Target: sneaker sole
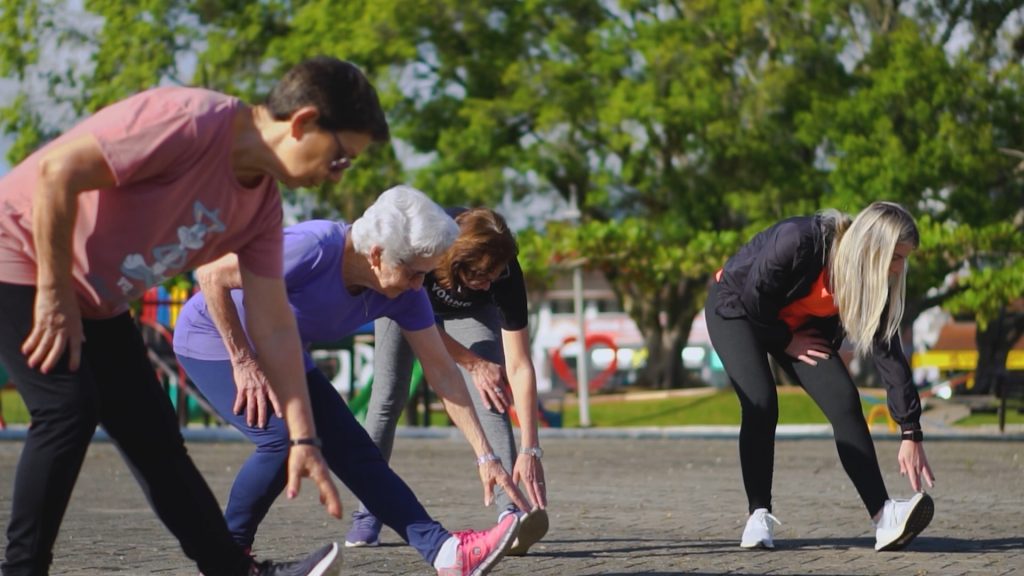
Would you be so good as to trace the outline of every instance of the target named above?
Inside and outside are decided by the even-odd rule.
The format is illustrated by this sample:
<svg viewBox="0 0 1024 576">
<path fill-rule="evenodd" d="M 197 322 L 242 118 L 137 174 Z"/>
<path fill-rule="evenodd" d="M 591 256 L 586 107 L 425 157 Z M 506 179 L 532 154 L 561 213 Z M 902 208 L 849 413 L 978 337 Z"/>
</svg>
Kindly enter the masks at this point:
<svg viewBox="0 0 1024 576">
<path fill-rule="evenodd" d="M 380 539 L 370 541 L 359 541 L 355 542 L 345 541 L 345 547 L 348 548 L 371 547 L 378 547 L 380 544 Z"/>
<path fill-rule="evenodd" d="M 489 556 L 473 571 L 468 576 L 483 576 L 489 573 L 493 568 L 507 553 L 512 543 L 518 534 L 520 525 L 518 518 L 512 527 L 503 537 L 498 546 L 494 548 Z"/>
<path fill-rule="evenodd" d="M 542 539 L 547 533 L 549 529 L 549 518 L 546 510 L 539 509 L 525 515 L 521 520 L 518 535 L 506 555 L 516 557 L 526 555 L 531 546 Z"/>
<path fill-rule="evenodd" d="M 903 525 L 900 535 L 891 542 L 879 548 L 876 548 L 877 551 L 896 551 L 904 548 L 919 534 L 928 526 L 934 515 L 934 503 L 932 498 L 927 494 L 923 494 L 921 499 L 908 516 Z"/>
<path fill-rule="evenodd" d="M 740 547 L 746 549 L 762 549 L 773 550 L 775 547 L 772 542 L 763 541 L 759 541 L 751 544 L 741 542 Z"/>
<path fill-rule="evenodd" d="M 336 543 L 332 543 L 330 552 L 314 566 L 312 570 L 308 572 L 308 576 L 337 576 L 340 572 L 340 562 L 334 562 L 340 558 L 341 550 Z"/>
</svg>

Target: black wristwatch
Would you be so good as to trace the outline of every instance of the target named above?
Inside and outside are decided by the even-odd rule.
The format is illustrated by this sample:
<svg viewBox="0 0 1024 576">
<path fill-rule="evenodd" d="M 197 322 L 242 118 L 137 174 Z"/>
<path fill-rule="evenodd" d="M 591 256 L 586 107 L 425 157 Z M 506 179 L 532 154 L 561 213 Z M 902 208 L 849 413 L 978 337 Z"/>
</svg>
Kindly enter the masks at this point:
<svg viewBox="0 0 1024 576">
<path fill-rule="evenodd" d="M 923 434 L 921 429 L 908 429 L 906 430 L 902 430 L 901 435 L 901 440 L 909 440 L 915 442 L 923 442 Z"/>
</svg>

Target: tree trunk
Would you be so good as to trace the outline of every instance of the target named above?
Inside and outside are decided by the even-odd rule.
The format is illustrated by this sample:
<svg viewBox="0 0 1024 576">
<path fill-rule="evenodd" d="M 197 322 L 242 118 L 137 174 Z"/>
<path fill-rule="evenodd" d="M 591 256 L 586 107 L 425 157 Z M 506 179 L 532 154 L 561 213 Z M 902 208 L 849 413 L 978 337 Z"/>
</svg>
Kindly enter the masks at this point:
<svg viewBox="0 0 1024 576">
<path fill-rule="evenodd" d="M 976 333 L 976 344 L 978 352 L 978 359 L 975 375 L 975 383 L 971 393 L 982 395 L 987 394 L 995 394 L 997 378 L 1005 369 L 1007 359 L 1009 352 L 1017 341 L 1024 333 L 1024 313 L 1014 312 L 1007 312 L 1005 307 L 996 318 L 990 322 L 984 330 L 979 329 Z"/>
<path fill-rule="evenodd" d="M 676 329 L 668 330 L 659 329 L 645 332 L 645 345 L 648 351 L 647 361 L 639 376 L 640 381 L 653 388 L 664 389 L 682 386 L 686 380 L 683 368 L 681 353 L 685 343 L 685 337 L 680 334 L 680 330 Z"/>
<path fill-rule="evenodd" d="M 694 289 L 695 283 L 684 280 L 661 289 L 655 298 L 645 301 L 634 298 L 626 309 L 643 335 L 648 354 L 646 363 L 638 375 L 638 384 L 660 389 L 683 386 L 685 382 L 681 353 L 689 334 L 693 319 L 697 312 L 697 299 L 703 297 L 703 291 Z M 612 285 L 616 291 L 624 291 L 626 287 L 616 286 L 613 280 Z"/>
</svg>

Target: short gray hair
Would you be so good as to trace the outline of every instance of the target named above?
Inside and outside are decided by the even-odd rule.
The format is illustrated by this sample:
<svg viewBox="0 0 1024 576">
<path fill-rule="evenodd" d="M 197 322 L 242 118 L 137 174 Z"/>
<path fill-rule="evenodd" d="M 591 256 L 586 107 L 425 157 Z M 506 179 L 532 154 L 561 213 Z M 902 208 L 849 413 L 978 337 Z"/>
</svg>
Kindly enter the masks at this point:
<svg viewBox="0 0 1024 576">
<path fill-rule="evenodd" d="M 418 257 L 433 257 L 443 254 L 457 238 L 460 230 L 453 218 L 421 191 L 410 186 L 401 185 L 385 190 L 352 226 L 351 233 L 355 251 L 368 256 L 374 246 L 383 247 L 383 260 L 391 265 Z"/>
</svg>

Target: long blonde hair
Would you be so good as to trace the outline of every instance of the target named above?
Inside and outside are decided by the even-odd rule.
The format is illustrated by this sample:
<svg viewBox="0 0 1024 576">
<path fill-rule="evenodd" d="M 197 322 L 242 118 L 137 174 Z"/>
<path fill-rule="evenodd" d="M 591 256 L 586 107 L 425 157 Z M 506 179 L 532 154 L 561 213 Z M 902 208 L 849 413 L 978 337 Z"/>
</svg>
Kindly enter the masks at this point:
<svg viewBox="0 0 1024 576">
<path fill-rule="evenodd" d="M 838 225 L 829 258 L 830 284 L 843 326 L 851 340 L 858 357 L 867 355 L 876 336 L 888 341 L 897 333 L 904 313 L 907 265 L 896 278 L 890 278 L 889 271 L 896 245 L 901 243 L 910 244 L 916 249 L 919 244 L 919 233 L 913 218 L 903 206 L 890 202 L 874 202 L 858 214 L 848 226 Z M 886 318 L 881 317 L 887 306 L 888 310 Z"/>
</svg>

